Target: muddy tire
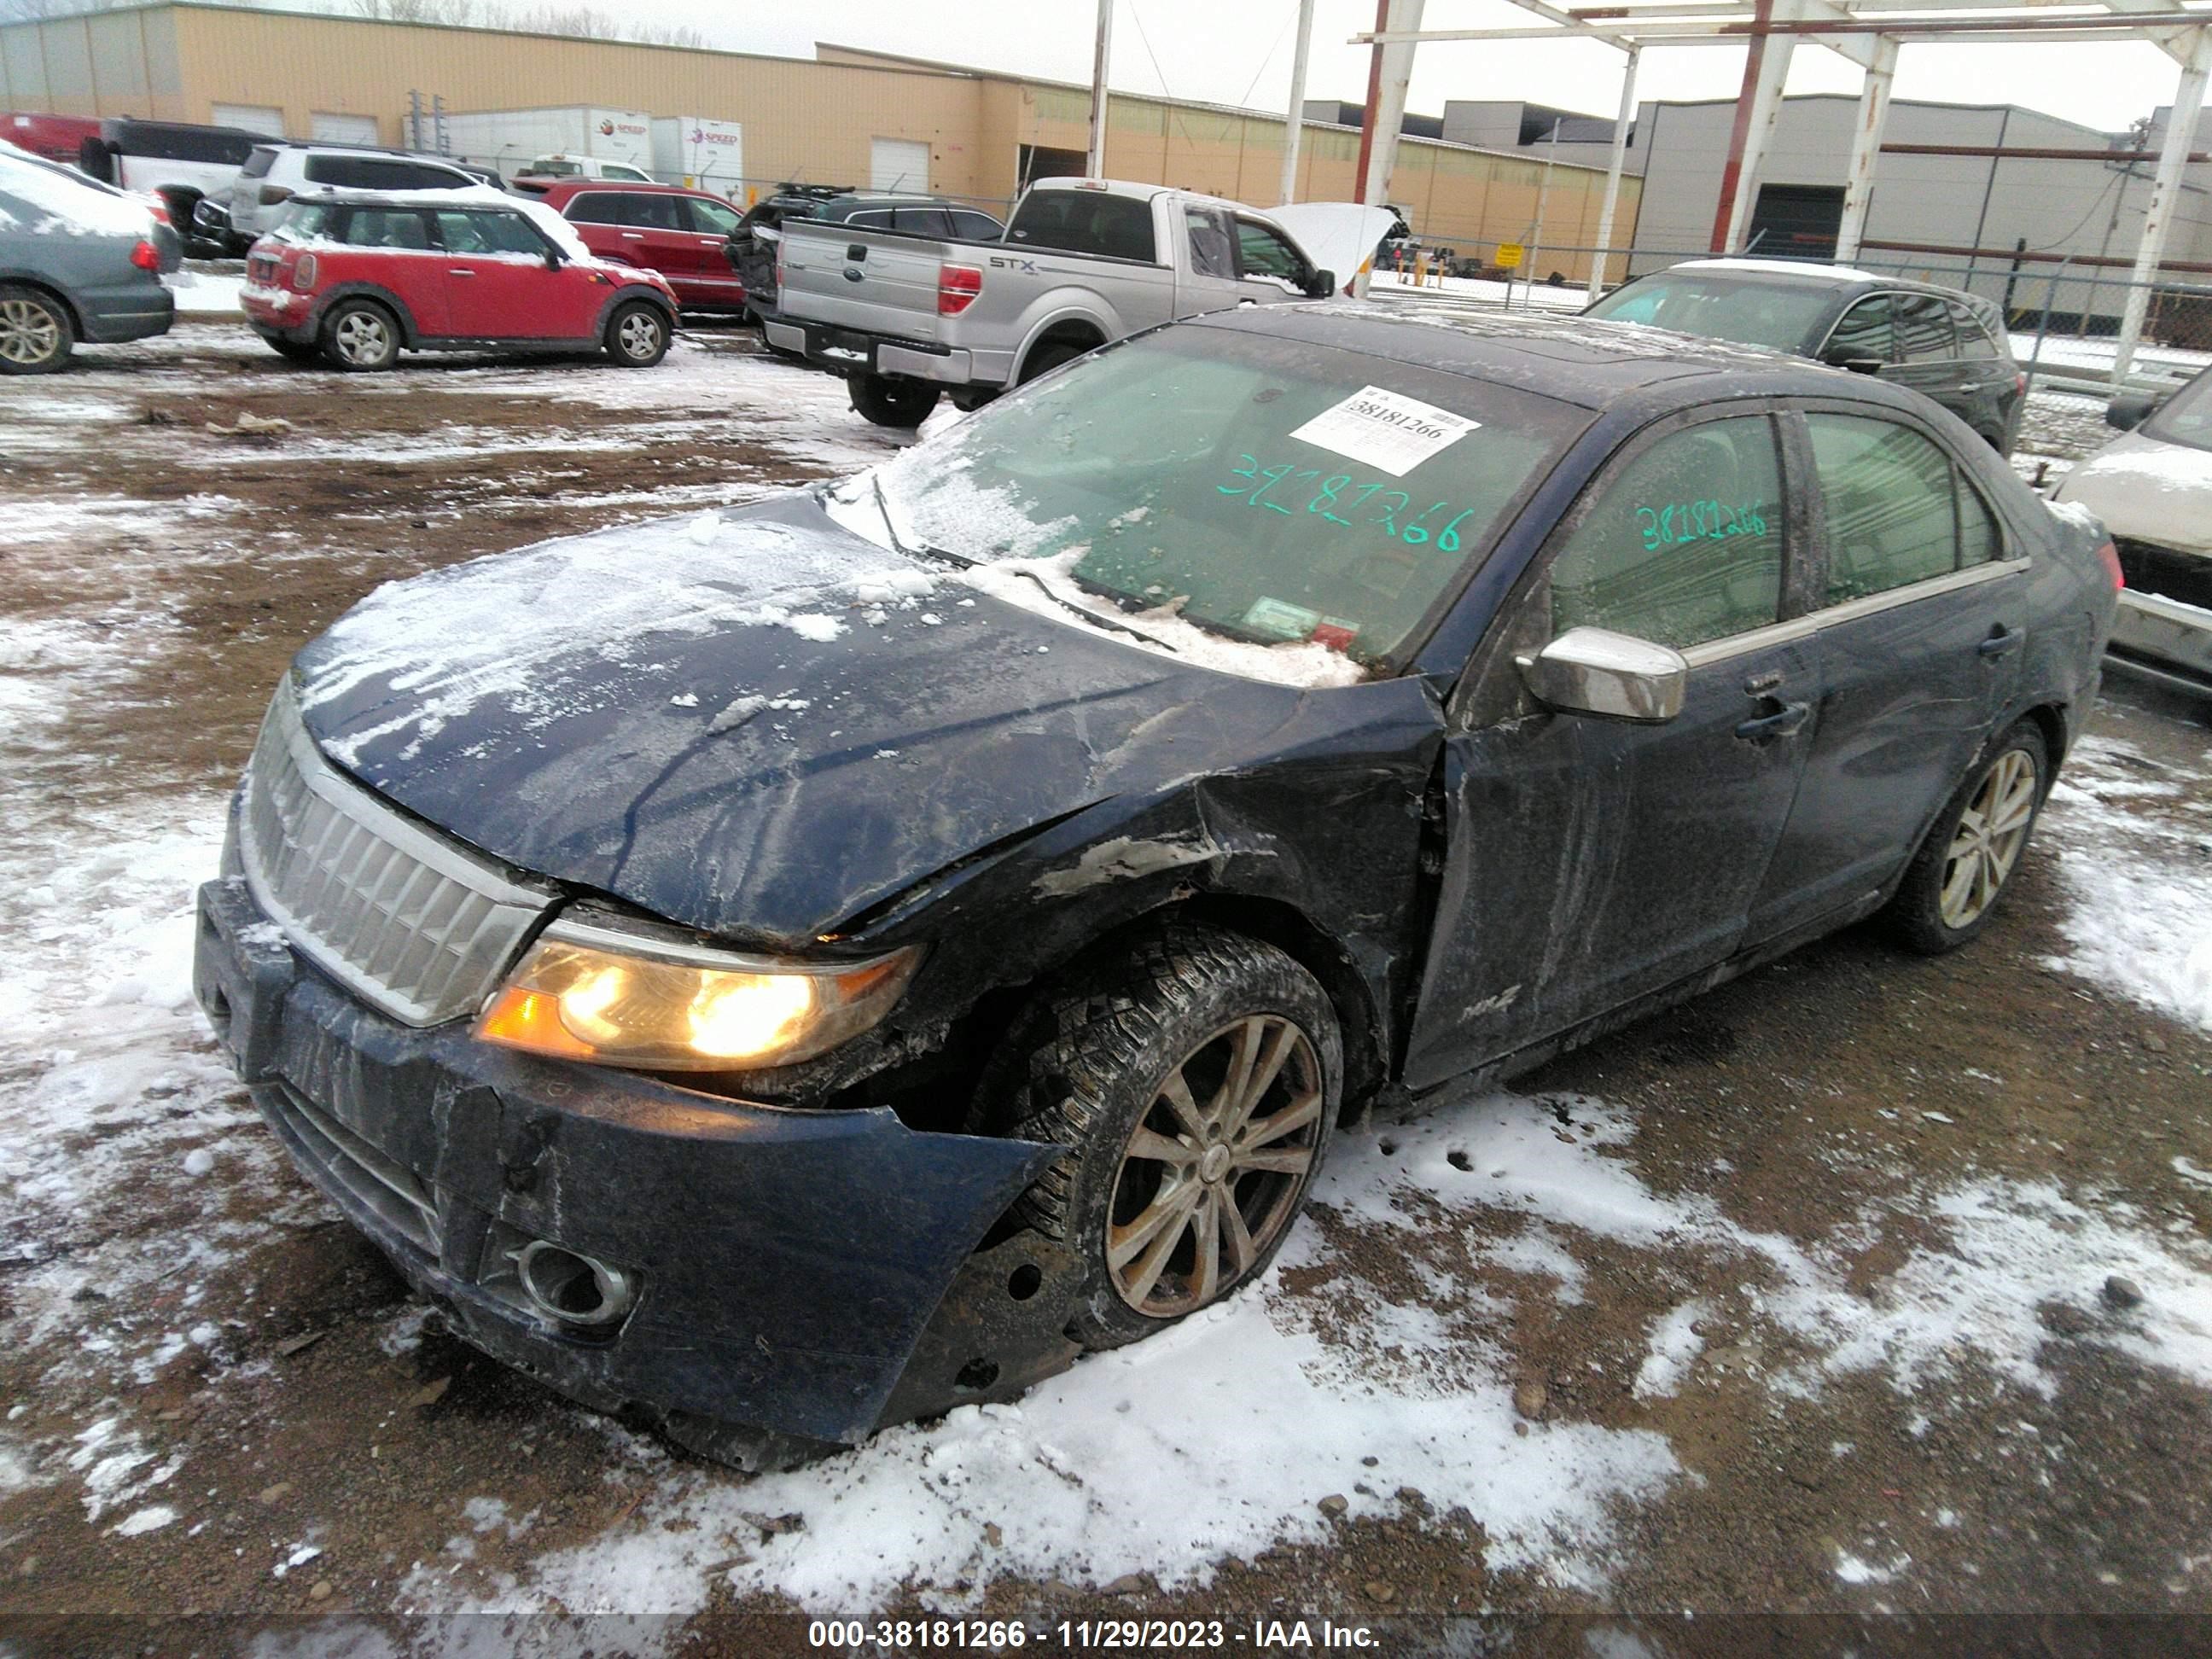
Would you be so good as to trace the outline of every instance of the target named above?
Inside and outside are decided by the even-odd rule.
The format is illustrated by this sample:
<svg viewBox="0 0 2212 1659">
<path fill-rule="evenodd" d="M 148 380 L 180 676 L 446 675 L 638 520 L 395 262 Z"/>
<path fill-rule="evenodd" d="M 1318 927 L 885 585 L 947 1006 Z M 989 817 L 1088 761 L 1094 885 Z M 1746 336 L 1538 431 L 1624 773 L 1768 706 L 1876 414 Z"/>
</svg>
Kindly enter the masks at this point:
<svg viewBox="0 0 2212 1659">
<path fill-rule="evenodd" d="M 1087 1265 L 1071 1334 L 1091 1349 L 1119 1346 L 1158 1331 L 1259 1277 L 1281 1246 L 1322 1165 L 1342 1096 L 1341 1044 L 1335 1016 L 1321 986 L 1303 966 L 1276 947 L 1208 927 L 1172 922 L 1146 932 L 1042 989 L 1004 1042 L 980 1091 L 985 1127 L 1006 1134 L 1073 1146 L 1018 1202 L 1018 1218 L 1077 1250 Z"/>
<path fill-rule="evenodd" d="M 57 372 L 67 363 L 76 340 L 70 311 L 59 300 L 40 289 L 16 284 L 0 284 L 0 374 L 27 375 Z"/>
<path fill-rule="evenodd" d="M 1042 345 L 1034 350 L 1021 368 L 1018 384 L 1025 385 L 1048 373 L 1085 355 L 1091 349 L 1064 343 Z"/>
<path fill-rule="evenodd" d="M 666 313 L 647 302 L 633 302 L 619 307 L 609 319 L 603 341 L 607 356 L 617 366 L 636 368 L 652 368 L 662 361 L 669 349 L 672 330 Z"/>
<path fill-rule="evenodd" d="M 2051 780 L 2048 745 L 2033 720 L 2016 722 L 1984 754 L 1938 816 L 1883 915 L 1890 933 L 1906 947 L 1924 954 L 1942 954 L 1963 945 L 1987 927 L 2026 847 Z"/>
<path fill-rule="evenodd" d="M 322 349 L 313 343 L 289 339 L 281 336 L 262 333 L 258 337 L 275 353 L 292 363 L 312 364 L 323 360 Z"/>
<path fill-rule="evenodd" d="M 936 406 L 939 395 L 939 388 L 924 382 L 856 374 L 848 378 L 851 405 L 868 421 L 883 427 L 909 429 L 919 426 Z"/>
<path fill-rule="evenodd" d="M 403 341 L 398 320 L 386 307 L 370 300 L 347 300 L 332 308 L 321 331 L 321 356 L 333 367 L 343 372 L 377 372 L 390 369 L 397 361 Z"/>
</svg>

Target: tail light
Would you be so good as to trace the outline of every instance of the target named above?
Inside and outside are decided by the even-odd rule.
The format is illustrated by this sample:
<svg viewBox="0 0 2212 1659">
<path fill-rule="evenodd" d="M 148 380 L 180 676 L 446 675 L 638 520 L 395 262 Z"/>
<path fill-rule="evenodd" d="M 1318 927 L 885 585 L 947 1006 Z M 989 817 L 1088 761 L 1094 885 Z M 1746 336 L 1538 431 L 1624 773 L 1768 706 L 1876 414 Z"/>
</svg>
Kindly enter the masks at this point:
<svg viewBox="0 0 2212 1659">
<path fill-rule="evenodd" d="M 277 205 L 290 198 L 293 193 L 289 187 L 279 185 L 264 185 L 259 187 L 258 197 L 259 204 L 265 207 Z"/>
<path fill-rule="evenodd" d="M 2096 550 L 2096 556 L 2109 576 L 2115 592 L 2124 590 L 2126 585 L 2123 568 L 2115 543 L 2108 538 Z"/>
<path fill-rule="evenodd" d="M 305 291 L 312 289 L 317 281 L 319 268 L 317 257 L 312 253 L 303 253 L 299 258 L 295 266 L 292 276 L 292 286 L 296 290 Z"/>
<path fill-rule="evenodd" d="M 129 254 L 131 265 L 142 270 L 158 272 L 160 262 L 157 252 L 150 241 L 140 240 Z"/>
<path fill-rule="evenodd" d="M 2017 371 L 2015 376 L 2015 386 L 2017 394 L 2023 397 L 2027 393 L 2028 378 L 2024 371 Z"/>
<path fill-rule="evenodd" d="M 983 273 L 980 268 L 946 264 L 940 268 L 937 311 L 940 316 L 956 316 L 965 311 L 981 294 Z"/>
</svg>

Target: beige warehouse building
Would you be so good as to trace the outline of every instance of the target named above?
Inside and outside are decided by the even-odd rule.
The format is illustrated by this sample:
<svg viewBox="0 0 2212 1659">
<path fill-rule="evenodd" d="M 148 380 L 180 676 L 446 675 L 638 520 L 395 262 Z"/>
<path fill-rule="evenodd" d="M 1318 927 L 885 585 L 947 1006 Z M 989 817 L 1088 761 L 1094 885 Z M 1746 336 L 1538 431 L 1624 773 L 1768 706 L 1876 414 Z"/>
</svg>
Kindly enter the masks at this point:
<svg viewBox="0 0 2212 1659">
<path fill-rule="evenodd" d="M 739 123 L 746 182 L 755 192 L 793 179 L 865 186 L 897 178 L 910 191 L 925 165 L 928 190 L 997 205 L 1011 200 L 1025 178 L 1082 170 L 1090 108 L 1088 88 L 822 44 L 814 60 L 485 29 L 164 2 L 0 27 L 0 111 L 82 115 L 125 115 L 246 126 L 290 137 L 403 144 L 411 96 L 453 113 L 578 105 Z M 1545 245 L 1565 250 L 1595 243 L 1605 177 L 1601 168 L 1541 161 L 1464 144 L 1409 137 L 1402 140 L 1389 194 L 1425 241 L 1468 247 L 1526 239 L 1540 218 Z M 1114 177 L 1175 185 L 1267 206 L 1277 198 L 1285 124 L 1281 115 L 1115 94 L 1109 102 L 1105 168 Z M 1306 122 L 1301 143 L 1300 199 L 1342 201 L 1352 197 L 1359 135 L 1346 126 Z M 1588 268 L 1577 255 L 1541 256 L 1536 268 L 1579 279 Z M 1640 182 L 1624 178 L 1617 224 L 1634 224 Z"/>
</svg>

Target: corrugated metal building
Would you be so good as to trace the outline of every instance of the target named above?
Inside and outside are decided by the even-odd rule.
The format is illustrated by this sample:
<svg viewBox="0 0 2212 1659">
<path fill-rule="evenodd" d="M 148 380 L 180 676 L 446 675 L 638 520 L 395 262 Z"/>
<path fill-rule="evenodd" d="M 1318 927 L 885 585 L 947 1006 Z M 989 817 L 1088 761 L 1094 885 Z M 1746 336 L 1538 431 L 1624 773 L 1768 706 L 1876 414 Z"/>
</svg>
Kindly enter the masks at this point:
<svg viewBox="0 0 2212 1659">
<path fill-rule="evenodd" d="M 1016 195 L 1024 177 L 1081 170 L 1089 112 L 1088 88 L 823 44 L 815 60 L 165 1 L 156 4 L 0 27 L 0 110 L 89 115 L 129 114 L 247 126 L 293 137 L 362 142 L 373 121 L 378 143 L 400 145 L 411 93 L 454 112 L 580 105 L 740 122 L 747 184 L 756 191 L 790 179 L 866 186 L 892 166 L 916 189 L 911 169 L 926 145 L 928 189 L 999 204 Z M 1411 137 L 1403 141 L 1389 193 L 1427 241 L 1475 244 L 1522 239 L 1537 221 L 1540 188 L 1547 241 L 1585 246 L 1595 240 L 1603 169 L 1559 166 L 1546 187 L 1540 160 Z M 1106 170 L 1117 178 L 1172 184 L 1267 205 L 1278 194 L 1285 127 L 1281 115 L 1115 94 L 1109 106 Z M 1309 121 L 1301 141 L 1301 198 L 1350 199 L 1357 157 L 1358 131 Z M 1621 222 L 1633 220 L 1637 184 L 1625 182 Z M 1565 258 L 1546 261 L 1575 276 L 1587 267 Z"/>
</svg>

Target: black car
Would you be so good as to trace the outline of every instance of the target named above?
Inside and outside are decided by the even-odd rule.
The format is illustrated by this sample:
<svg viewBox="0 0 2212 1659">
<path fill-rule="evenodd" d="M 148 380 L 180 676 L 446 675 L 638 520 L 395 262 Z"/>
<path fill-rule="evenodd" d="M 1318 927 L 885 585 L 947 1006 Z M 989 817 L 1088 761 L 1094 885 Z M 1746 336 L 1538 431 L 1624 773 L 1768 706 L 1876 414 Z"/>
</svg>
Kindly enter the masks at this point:
<svg viewBox="0 0 2212 1659">
<path fill-rule="evenodd" d="M 774 296 L 777 290 L 775 267 L 779 228 L 785 219 L 798 218 L 848 223 L 859 227 L 962 241 L 995 241 L 1003 239 L 1006 226 L 995 216 L 964 204 L 936 197 L 858 191 L 848 188 L 786 184 L 775 194 L 750 208 L 726 243 L 725 256 L 743 281 L 748 296 Z M 748 303 L 748 313 L 760 320 L 773 313 L 774 305 Z"/>
<path fill-rule="evenodd" d="M 2002 456 L 2011 452 L 2025 403 L 2026 378 L 2013 358 L 2001 314 L 1990 301 L 1960 290 L 1841 267 L 1755 259 L 1689 261 L 1626 283 L 1586 309 L 1587 317 L 1638 323 L 1795 354 L 1894 382 L 1923 392 L 1960 417 Z"/>
<path fill-rule="evenodd" d="M 1346 1117 L 1506 1074 L 1873 914 L 1916 950 L 1949 950 L 1985 927 L 2091 698 L 2116 597 L 2108 549 L 2084 516 L 2057 517 L 1963 423 L 1888 384 L 1681 336 L 1515 315 L 1447 326 L 1329 304 L 1227 311 L 1138 335 L 1038 379 L 875 471 L 723 514 L 550 543 L 383 587 L 303 651 L 277 692 L 236 807 L 222 875 L 200 890 L 197 994 L 256 1100 L 301 1168 L 475 1343 L 578 1399 L 647 1407 L 687 1445 L 742 1460 L 775 1434 L 851 1443 L 883 1423 L 1018 1392 L 1077 1354 L 1153 1333 L 1265 1270 Z"/>
</svg>

